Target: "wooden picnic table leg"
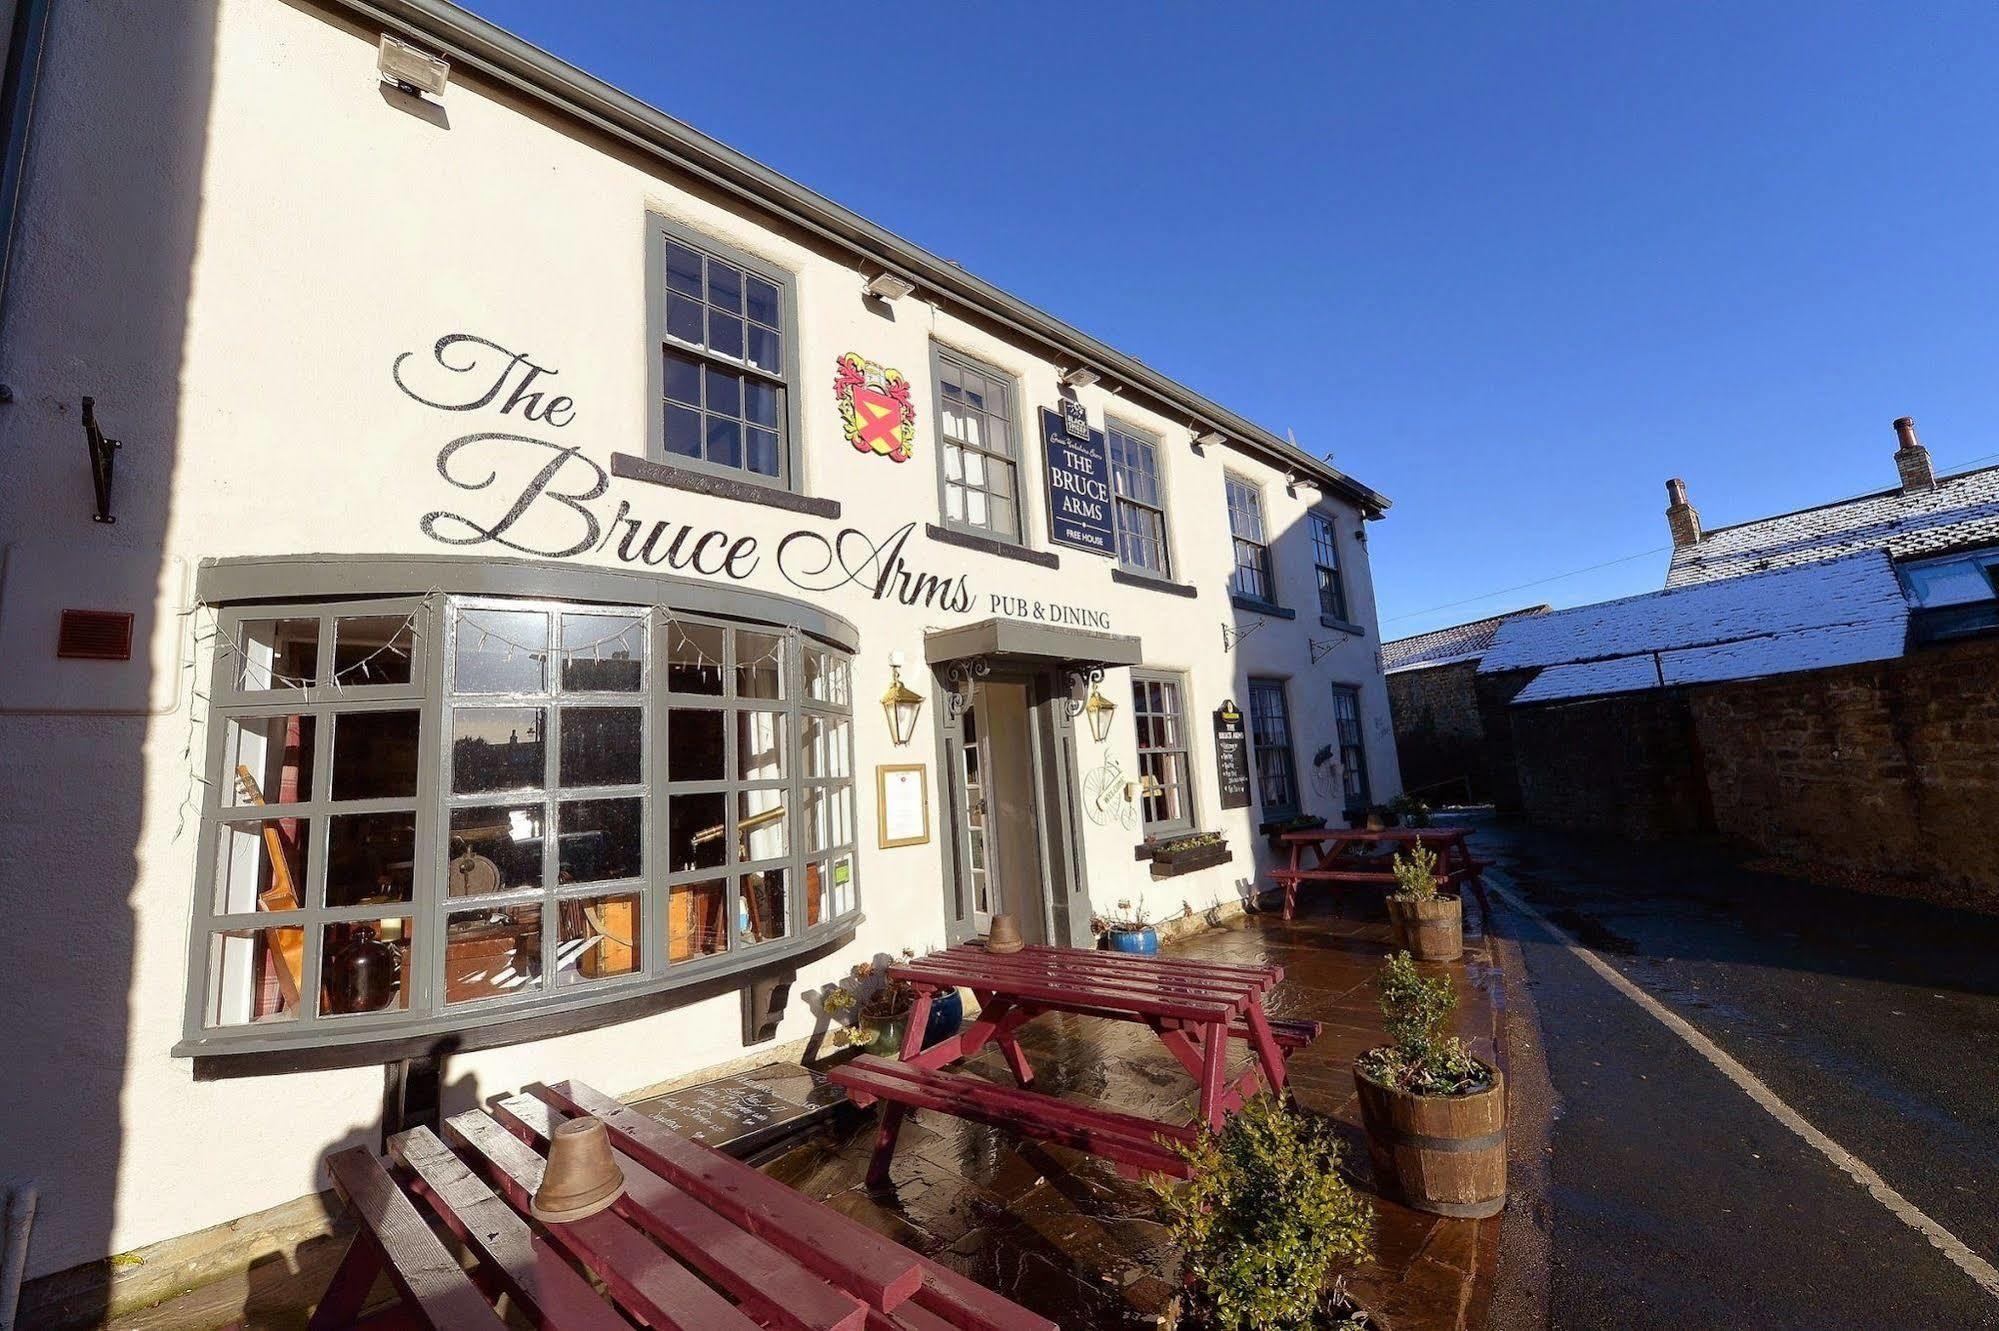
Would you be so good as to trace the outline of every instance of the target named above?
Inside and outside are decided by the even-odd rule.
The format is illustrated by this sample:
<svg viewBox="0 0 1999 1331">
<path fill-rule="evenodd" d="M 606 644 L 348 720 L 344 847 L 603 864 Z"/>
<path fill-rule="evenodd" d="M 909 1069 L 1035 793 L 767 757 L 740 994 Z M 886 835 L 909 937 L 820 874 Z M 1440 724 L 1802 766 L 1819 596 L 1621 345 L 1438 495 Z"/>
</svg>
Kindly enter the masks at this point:
<svg viewBox="0 0 1999 1331">
<path fill-rule="evenodd" d="M 1225 1020 L 1202 1023 L 1203 1063 L 1200 1096 L 1200 1118 L 1210 1131 L 1219 1132 L 1223 1125 L 1222 1098 L 1225 1091 L 1225 1058 L 1228 1040 L 1228 1024 Z"/>
<path fill-rule="evenodd" d="M 309 1331 L 330 1331 L 356 1326 L 361 1309 L 384 1265 L 384 1256 L 378 1243 L 364 1227 L 355 1235 L 307 1324 Z"/>
<path fill-rule="evenodd" d="M 1013 1034 L 1014 1029 L 1037 1014 L 1032 1010 L 1022 1006 L 1017 1001 L 1009 1004 L 1009 1009 L 997 1024 L 992 1039 L 999 1047 L 1018 1085 L 1024 1089 L 1034 1080 L 1034 1072 Z"/>
<path fill-rule="evenodd" d="M 1246 1017 L 1254 1050 L 1262 1068 L 1265 1082 L 1272 1092 L 1281 1096 L 1286 1086 L 1287 1071 L 1284 1053 L 1274 1037 L 1259 999 L 1252 999 L 1248 1006 Z"/>
<path fill-rule="evenodd" d="M 884 1099 L 881 1103 L 881 1116 L 874 1150 L 866 1180 L 867 1186 L 872 1189 L 884 1188 L 890 1181 L 890 1170 L 900 1127 L 908 1107 L 900 1103 Z"/>
<path fill-rule="evenodd" d="M 1283 884 L 1284 899 L 1283 920 L 1290 921 L 1294 917 L 1299 876 L 1303 870 L 1300 862 L 1304 848 L 1304 843 L 1295 841 L 1290 844 L 1290 872 L 1286 877 Z"/>
<path fill-rule="evenodd" d="M 922 1052 L 934 990 L 927 987 L 917 987 L 915 991 L 915 1000 L 908 1015 L 903 1039 L 899 1054 L 900 1060 L 909 1061 Z"/>
</svg>

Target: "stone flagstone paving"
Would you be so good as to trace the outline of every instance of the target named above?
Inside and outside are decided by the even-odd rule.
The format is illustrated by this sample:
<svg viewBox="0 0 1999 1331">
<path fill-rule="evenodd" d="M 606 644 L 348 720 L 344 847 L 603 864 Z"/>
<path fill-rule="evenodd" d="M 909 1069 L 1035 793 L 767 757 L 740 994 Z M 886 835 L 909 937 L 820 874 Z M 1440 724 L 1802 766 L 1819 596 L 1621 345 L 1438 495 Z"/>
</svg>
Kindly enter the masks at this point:
<svg viewBox="0 0 1999 1331">
<path fill-rule="evenodd" d="M 903 1127 L 890 1192 L 871 1194 L 864 1186 L 877 1112 L 873 1108 L 776 1150 L 762 1166 L 784 1181 L 1072 1329 L 1156 1326 L 1175 1288 L 1177 1266 L 1144 1186 L 1118 1177 L 1106 1162 L 1059 1146 L 1022 1141 L 1003 1131 L 930 1112 L 913 1113 Z M 1499 1217 L 1473 1222 L 1426 1216 L 1375 1196 L 1351 1073 L 1352 1059 L 1384 1039 L 1373 978 L 1389 948 L 1379 892 L 1349 893 L 1337 911 L 1325 893 L 1307 893 L 1294 922 L 1259 913 L 1240 931 L 1214 930 L 1166 944 L 1167 956 L 1282 964 L 1287 979 L 1267 1000 L 1271 1014 L 1317 1018 L 1325 1033 L 1289 1063 L 1299 1103 L 1338 1121 L 1354 1180 L 1376 1201 L 1376 1257 L 1351 1275 L 1349 1289 L 1383 1331 L 1452 1331 L 1483 1326 L 1497 1254 Z M 1051 1014 L 1020 1031 L 1040 1089 L 1156 1116 L 1193 1117 L 1195 1084 L 1149 1030 L 1134 1024 Z M 1465 961 L 1450 967 L 1460 978 L 1459 1028 L 1480 1056 L 1494 1061 L 1498 984 L 1481 937 L 1468 936 Z M 960 1067 L 1011 1085 L 1001 1057 L 990 1051 Z M 1231 1068 L 1246 1056 L 1237 1043 Z"/>
</svg>

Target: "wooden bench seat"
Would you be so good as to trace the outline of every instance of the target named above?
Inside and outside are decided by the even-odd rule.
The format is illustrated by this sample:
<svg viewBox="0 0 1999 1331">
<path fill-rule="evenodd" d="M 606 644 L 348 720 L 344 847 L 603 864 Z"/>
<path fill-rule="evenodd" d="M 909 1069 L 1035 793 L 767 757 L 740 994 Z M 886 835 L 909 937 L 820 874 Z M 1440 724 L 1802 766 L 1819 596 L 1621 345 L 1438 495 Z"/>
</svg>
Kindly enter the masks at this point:
<svg viewBox="0 0 1999 1331">
<path fill-rule="evenodd" d="M 1110 1159 L 1125 1174 L 1161 1173 L 1184 1179 L 1188 1166 L 1173 1148 L 1174 1143 L 1191 1143 L 1197 1134 L 1193 1127 L 1171 1127 L 1141 1116 L 997 1085 L 971 1075 L 931 1069 L 873 1055 L 863 1055 L 829 1072 L 829 1080 L 846 1088 L 854 1102 L 863 1108 L 879 1099 L 911 1109 L 930 1109 L 1005 1129 L 1022 1136 L 1058 1143 Z"/>
<path fill-rule="evenodd" d="M 1307 1046 L 1318 1038 L 1323 1026 L 1318 1020 L 1269 1018 L 1267 1023 L 1274 1040 L 1288 1054 Z M 1252 1038 L 1248 1023 L 1242 1019 L 1230 1024 L 1229 1033 L 1232 1039 L 1248 1040 Z"/>
</svg>

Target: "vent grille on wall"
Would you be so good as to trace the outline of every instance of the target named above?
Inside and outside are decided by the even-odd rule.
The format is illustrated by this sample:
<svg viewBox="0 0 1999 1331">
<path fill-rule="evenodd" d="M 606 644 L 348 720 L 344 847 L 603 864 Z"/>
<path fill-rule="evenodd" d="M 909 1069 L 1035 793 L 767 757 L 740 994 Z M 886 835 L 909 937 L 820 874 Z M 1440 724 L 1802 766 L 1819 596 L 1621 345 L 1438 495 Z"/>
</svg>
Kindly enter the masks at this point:
<svg viewBox="0 0 1999 1331">
<path fill-rule="evenodd" d="M 57 650 L 57 658 L 114 661 L 131 660 L 134 619 L 133 613 L 71 609 L 65 609 L 61 611 Z"/>
</svg>

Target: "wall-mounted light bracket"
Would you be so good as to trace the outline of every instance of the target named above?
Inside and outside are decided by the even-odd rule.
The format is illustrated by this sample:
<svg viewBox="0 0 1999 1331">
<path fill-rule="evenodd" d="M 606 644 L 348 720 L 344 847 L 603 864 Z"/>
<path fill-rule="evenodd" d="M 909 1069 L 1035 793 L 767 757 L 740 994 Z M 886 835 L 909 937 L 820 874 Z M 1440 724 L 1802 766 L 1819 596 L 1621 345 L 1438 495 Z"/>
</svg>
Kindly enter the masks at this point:
<svg viewBox="0 0 1999 1331">
<path fill-rule="evenodd" d="M 915 283 L 893 272 L 881 271 L 866 281 L 863 288 L 867 295 L 892 303 L 911 294 L 915 289 Z"/>
<path fill-rule="evenodd" d="M 1222 635 L 1225 652 L 1230 652 L 1243 640 L 1266 625 L 1268 620 L 1259 618 L 1256 622 L 1244 628 L 1235 628 L 1224 622 L 1222 626 Z"/>
<path fill-rule="evenodd" d="M 1064 371 L 1059 379 L 1062 385 L 1074 389 L 1087 388 L 1100 382 L 1100 374 L 1086 367 L 1078 366 Z"/>
<path fill-rule="evenodd" d="M 111 501 L 116 451 L 123 447 L 121 441 L 106 437 L 100 429 L 95 416 L 93 398 L 85 395 L 80 402 L 95 496 L 94 521 L 107 524 L 116 523 L 111 508 Z"/>
<path fill-rule="evenodd" d="M 450 67 L 447 61 L 384 33 L 378 44 L 378 72 L 382 80 L 412 95 L 428 94 L 433 97 L 441 97 L 447 87 Z"/>
<path fill-rule="evenodd" d="M 1307 638 L 1311 664 L 1316 665 L 1338 645 L 1337 640 L 1323 641 Z"/>
</svg>

